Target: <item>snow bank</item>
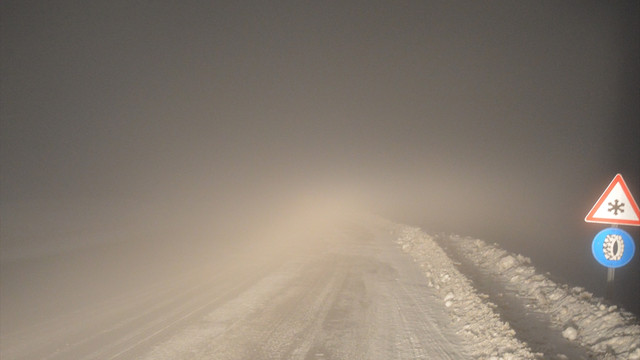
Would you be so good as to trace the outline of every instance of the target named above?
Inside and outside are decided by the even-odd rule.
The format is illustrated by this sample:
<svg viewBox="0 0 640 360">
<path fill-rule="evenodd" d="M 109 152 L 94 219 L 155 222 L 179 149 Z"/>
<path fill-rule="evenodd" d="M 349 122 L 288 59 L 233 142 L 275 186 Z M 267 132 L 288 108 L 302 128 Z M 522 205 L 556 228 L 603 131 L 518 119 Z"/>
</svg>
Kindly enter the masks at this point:
<svg viewBox="0 0 640 360">
<path fill-rule="evenodd" d="M 472 358 L 498 360 L 517 359 L 522 360 L 539 358 L 541 354 L 534 354 L 526 344 L 515 337 L 515 332 L 508 323 L 501 321 L 499 315 L 494 311 L 495 305 L 488 301 L 485 296 L 477 292 L 469 280 L 457 269 L 452 261 L 430 236 L 424 233 L 420 229 L 402 225 L 397 225 L 393 230 L 396 234 L 398 243 L 404 252 L 410 254 L 423 270 L 431 286 L 442 296 L 443 302 L 449 310 L 452 321 L 458 325 L 458 331 L 468 343 L 468 350 Z M 506 260 L 503 266 L 511 267 Z"/>
<path fill-rule="evenodd" d="M 564 338 L 587 348 L 599 358 L 611 358 L 636 360 L 640 359 L 640 326 L 634 316 L 630 313 L 619 310 L 616 306 L 607 306 L 603 301 L 581 288 L 558 284 L 536 270 L 530 263 L 530 259 L 520 255 L 512 254 L 494 245 L 489 245 L 481 240 L 451 235 L 446 240 L 458 254 L 463 256 L 465 260 L 470 262 L 480 271 L 490 275 L 506 285 L 527 302 L 527 307 L 550 315 L 551 325 L 561 332 Z M 412 248 L 411 241 L 404 240 L 403 247 Z M 413 230 L 417 237 L 427 238 L 417 231 Z M 411 238 L 410 234 L 404 237 Z"/>
</svg>

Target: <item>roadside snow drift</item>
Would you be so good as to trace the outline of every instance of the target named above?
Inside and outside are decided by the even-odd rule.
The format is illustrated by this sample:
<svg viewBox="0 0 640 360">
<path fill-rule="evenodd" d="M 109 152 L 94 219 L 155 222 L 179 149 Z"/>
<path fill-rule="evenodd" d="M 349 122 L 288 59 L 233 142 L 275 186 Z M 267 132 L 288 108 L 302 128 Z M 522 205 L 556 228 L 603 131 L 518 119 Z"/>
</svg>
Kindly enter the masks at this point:
<svg viewBox="0 0 640 360">
<path fill-rule="evenodd" d="M 419 229 L 407 226 L 397 226 L 397 243 L 422 267 L 430 285 L 439 291 L 445 305 L 449 310 L 452 321 L 459 324 L 459 332 L 469 343 L 473 358 L 480 359 L 640 359 L 640 327 L 633 315 L 614 306 L 610 306 L 583 289 L 556 283 L 537 271 L 526 257 L 508 252 L 481 240 L 453 235 L 429 236 Z"/>
<path fill-rule="evenodd" d="M 615 305 L 607 305 L 599 298 L 579 287 L 572 287 L 562 284 L 557 284 L 546 276 L 537 272 L 529 259 L 520 255 L 511 254 L 495 245 L 489 245 L 481 240 L 461 237 L 453 235 L 444 240 L 471 265 L 475 267 L 477 271 L 491 276 L 494 288 L 503 287 L 505 293 L 510 292 L 521 298 L 531 313 L 543 313 L 548 315 L 551 329 L 560 332 L 564 338 L 583 346 L 599 357 L 614 356 L 621 359 L 640 359 L 640 325 L 631 313 L 619 310 Z"/>
<path fill-rule="evenodd" d="M 474 289 L 473 285 L 454 265 L 452 261 L 431 237 L 419 229 L 406 226 L 399 226 L 397 230 L 398 242 L 404 251 L 410 254 L 418 264 L 422 267 L 431 287 L 435 288 L 440 294 L 446 306 L 449 310 L 452 321 L 459 324 L 459 333 L 468 341 L 471 355 L 475 359 L 534 359 L 537 357 L 526 344 L 516 338 L 514 330 L 510 328 L 509 324 L 501 321 L 499 315 L 493 311 L 493 304 L 487 301 L 485 297 Z"/>
</svg>

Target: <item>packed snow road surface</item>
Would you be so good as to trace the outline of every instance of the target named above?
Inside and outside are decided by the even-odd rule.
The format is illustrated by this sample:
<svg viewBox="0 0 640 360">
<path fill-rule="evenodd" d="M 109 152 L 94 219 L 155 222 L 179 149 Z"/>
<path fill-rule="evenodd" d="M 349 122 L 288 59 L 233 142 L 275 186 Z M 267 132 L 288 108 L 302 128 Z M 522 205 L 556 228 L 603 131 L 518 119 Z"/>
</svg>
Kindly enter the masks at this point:
<svg viewBox="0 0 640 360">
<path fill-rule="evenodd" d="M 352 226 L 325 237 L 311 246 L 291 253 L 292 257 L 278 268 L 258 281 L 248 290 L 187 327 L 181 332 L 152 349 L 143 359 L 389 359 L 462 359 L 461 340 L 449 326 L 443 303 L 428 291 L 426 280 L 419 268 L 407 257 L 400 252 L 387 231 Z"/>
<path fill-rule="evenodd" d="M 395 233 L 387 227 L 350 223 L 337 227 L 324 235 L 312 234 L 313 240 L 278 245 L 278 251 L 241 257 L 231 265 L 193 269 L 162 282 L 87 305 L 67 314 L 62 314 L 2 335 L 2 359 L 304 359 L 465 359 L 464 344 L 451 325 L 444 303 L 429 287 L 423 272 L 394 242 Z"/>
<path fill-rule="evenodd" d="M 293 240 L 280 241 L 215 257 L 216 261 L 194 264 L 177 271 L 166 271 L 159 281 L 143 282 L 144 276 L 132 280 L 126 290 L 96 298 L 89 297 L 72 311 L 51 311 L 65 306 L 48 305 L 48 300 L 75 299 L 71 297 L 31 299 L 25 306 L 5 302 L 0 345 L 0 359 L 18 359 L 218 359 L 222 360 L 245 359 L 452 359 L 493 360 L 640 359 L 640 327 L 633 315 L 605 302 L 582 289 L 556 283 L 537 271 L 524 256 L 510 253 L 477 239 L 442 234 L 428 235 L 419 229 L 374 218 L 358 218 L 325 227 L 323 231 L 306 229 Z M 6 309 L 22 309 L 42 308 L 51 314 L 19 322 L 27 313 L 7 313 Z M 93 281 L 99 290 L 104 283 Z M 128 274 L 125 268 L 117 274 Z"/>
</svg>

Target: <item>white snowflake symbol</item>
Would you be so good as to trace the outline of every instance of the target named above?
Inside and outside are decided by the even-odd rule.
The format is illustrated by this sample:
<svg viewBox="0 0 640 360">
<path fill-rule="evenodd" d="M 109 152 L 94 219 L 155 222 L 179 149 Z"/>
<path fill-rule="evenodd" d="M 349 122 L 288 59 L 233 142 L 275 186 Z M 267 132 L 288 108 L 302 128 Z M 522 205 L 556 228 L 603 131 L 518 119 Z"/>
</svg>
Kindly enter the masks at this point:
<svg viewBox="0 0 640 360">
<path fill-rule="evenodd" d="M 618 212 L 623 213 L 624 211 L 625 210 L 621 208 L 626 204 L 622 203 L 618 203 L 620 202 L 616 199 L 614 203 L 609 202 L 608 205 L 610 206 L 608 210 L 607 211 L 611 212 L 612 210 L 617 217 L 618 213 Z"/>
</svg>

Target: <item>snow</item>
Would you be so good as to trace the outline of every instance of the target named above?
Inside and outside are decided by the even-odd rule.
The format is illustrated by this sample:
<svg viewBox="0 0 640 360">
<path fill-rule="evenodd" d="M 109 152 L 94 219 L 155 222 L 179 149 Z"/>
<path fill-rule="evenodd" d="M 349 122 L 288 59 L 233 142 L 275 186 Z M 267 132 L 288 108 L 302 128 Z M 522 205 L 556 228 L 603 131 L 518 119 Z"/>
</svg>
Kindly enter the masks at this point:
<svg viewBox="0 0 640 360">
<path fill-rule="evenodd" d="M 398 242 L 403 250 L 411 255 L 423 270 L 431 286 L 441 294 L 447 308 L 452 322 L 458 325 L 458 332 L 466 341 L 466 345 L 472 358 L 477 359 L 534 359 L 537 357 L 525 343 L 516 338 L 515 333 L 506 322 L 501 321 L 500 317 L 492 310 L 495 306 L 474 288 L 472 283 L 457 269 L 453 262 L 431 236 L 426 234 L 419 229 L 407 226 L 399 225 L 396 230 Z"/>
<path fill-rule="evenodd" d="M 188 358 L 195 359 L 285 358 L 290 359 L 469 359 L 477 360 L 582 359 L 619 359 L 640 360 L 640 326 L 633 315 L 581 288 L 558 283 L 536 269 L 528 257 L 512 253 L 479 239 L 443 234 L 428 234 L 418 228 L 371 217 L 358 217 L 335 226 L 306 243 L 291 243 L 266 253 L 258 248 L 224 268 L 215 264 L 205 270 L 159 285 L 157 293 L 152 288 L 113 300 L 106 299 L 102 307 L 89 305 L 74 317 L 59 314 L 55 324 L 64 324 L 64 337 L 38 323 L 25 332 L 33 335 L 17 339 L 11 332 L 2 334 L 1 358 L 37 358 L 53 349 L 62 349 L 54 358 L 90 358 L 84 351 L 109 358 L 164 359 Z M 92 334 L 94 348 L 86 344 L 85 334 Z M 88 313 L 102 314 L 94 322 Z M 149 319 L 149 323 L 128 321 L 134 319 Z M 145 309 L 136 315 L 133 309 Z"/>
<path fill-rule="evenodd" d="M 444 238 L 442 242 L 447 244 L 477 271 L 486 274 L 493 279 L 492 285 L 510 293 L 524 305 L 532 313 L 544 314 L 549 317 L 549 331 L 560 331 L 563 337 L 586 349 L 588 353 L 601 357 L 611 354 L 624 359 L 636 359 L 640 345 L 640 326 L 633 315 L 620 309 L 616 305 L 606 306 L 603 299 L 594 297 L 593 294 L 580 287 L 571 287 L 565 284 L 558 284 L 536 270 L 529 259 L 523 256 L 509 253 L 495 245 L 490 245 L 479 239 L 452 235 Z"/>
<path fill-rule="evenodd" d="M 578 336 L 578 333 L 576 329 L 570 326 L 569 325 L 562 333 L 563 337 L 571 341 L 576 340 Z"/>
<path fill-rule="evenodd" d="M 326 245 L 290 254 L 278 269 L 268 274 L 244 292 L 148 352 L 142 359 L 171 359 L 182 358 L 205 359 L 243 359 L 247 358 L 300 359 L 465 359 L 464 344 L 455 333 L 440 298 L 428 287 L 420 268 L 396 247 L 387 228 L 350 226 L 347 230 L 337 232 L 324 239 Z"/>
<path fill-rule="evenodd" d="M 473 358 L 509 358 L 514 356 L 519 359 L 541 358 L 599 358 L 640 359 L 640 326 L 633 315 L 605 302 L 581 288 L 556 283 L 536 270 L 530 259 L 521 255 L 509 253 L 495 245 L 489 245 L 482 240 L 454 235 L 429 235 L 416 228 L 398 224 L 398 241 L 402 250 L 410 254 L 422 268 L 431 285 L 440 292 L 453 322 L 461 324 L 459 332 L 470 342 Z"/>
</svg>

